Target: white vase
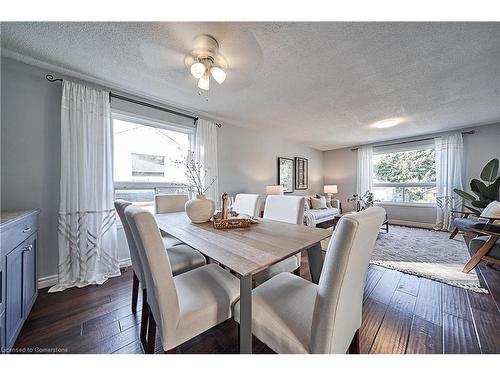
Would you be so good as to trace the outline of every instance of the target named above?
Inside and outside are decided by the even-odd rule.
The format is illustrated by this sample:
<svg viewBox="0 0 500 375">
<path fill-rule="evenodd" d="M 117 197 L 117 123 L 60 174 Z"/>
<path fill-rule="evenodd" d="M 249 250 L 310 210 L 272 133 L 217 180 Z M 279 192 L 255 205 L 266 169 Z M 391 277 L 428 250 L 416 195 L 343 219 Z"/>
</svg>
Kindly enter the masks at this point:
<svg viewBox="0 0 500 375">
<path fill-rule="evenodd" d="M 187 215 L 193 223 L 201 223 L 208 222 L 214 214 L 215 210 L 215 205 L 214 201 L 206 198 L 205 195 L 196 195 L 196 197 L 186 202 L 185 206 L 185 210 Z"/>
</svg>

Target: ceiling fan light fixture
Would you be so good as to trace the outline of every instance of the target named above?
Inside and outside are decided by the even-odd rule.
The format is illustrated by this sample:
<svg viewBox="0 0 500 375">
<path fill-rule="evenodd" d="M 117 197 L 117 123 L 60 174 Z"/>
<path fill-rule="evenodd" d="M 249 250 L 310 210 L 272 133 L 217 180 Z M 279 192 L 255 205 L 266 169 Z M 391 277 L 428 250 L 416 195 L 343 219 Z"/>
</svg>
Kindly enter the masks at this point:
<svg viewBox="0 0 500 375">
<path fill-rule="evenodd" d="M 203 90 L 208 91 L 209 89 L 209 76 L 208 74 L 204 74 L 199 80 L 198 83 L 198 87 Z"/>
<path fill-rule="evenodd" d="M 215 66 L 210 69 L 210 72 L 215 81 L 219 84 L 221 84 L 225 81 L 226 77 L 226 73 L 219 67 L 218 67 Z"/>
<path fill-rule="evenodd" d="M 204 74 L 206 70 L 206 66 L 202 63 L 200 62 L 196 62 L 192 64 L 190 69 L 193 76 L 198 79 L 201 78 Z"/>
</svg>

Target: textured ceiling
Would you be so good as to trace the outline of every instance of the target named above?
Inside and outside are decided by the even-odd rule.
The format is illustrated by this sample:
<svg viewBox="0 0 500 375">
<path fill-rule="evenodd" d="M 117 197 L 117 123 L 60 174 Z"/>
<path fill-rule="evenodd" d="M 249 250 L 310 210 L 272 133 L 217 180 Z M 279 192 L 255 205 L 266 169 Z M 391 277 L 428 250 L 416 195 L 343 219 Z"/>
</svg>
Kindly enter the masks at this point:
<svg viewBox="0 0 500 375">
<path fill-rule="evenodd" d="M 3 23 L 1 31 L 3 48 L 124 87 L 218 119 L 228 126 L 232 124 L 264 131 L 273 136 L 305 144 L 323 150 L 500 121 L 500 23 L 165 23 Z M 226 82 L 221 87 L 213 83 L 208 103 L 198 95 L 195 80 L 184 65 L 184 58 L 192 46 L 193 37 L 200 34 L 211 34 L 219 40 L 221 52 L 229 63 Z M 405 119 L 399 126 L 388 129 L 373 129 L 369 124 L 390 117 L 401 117 Z"/>
</svg>

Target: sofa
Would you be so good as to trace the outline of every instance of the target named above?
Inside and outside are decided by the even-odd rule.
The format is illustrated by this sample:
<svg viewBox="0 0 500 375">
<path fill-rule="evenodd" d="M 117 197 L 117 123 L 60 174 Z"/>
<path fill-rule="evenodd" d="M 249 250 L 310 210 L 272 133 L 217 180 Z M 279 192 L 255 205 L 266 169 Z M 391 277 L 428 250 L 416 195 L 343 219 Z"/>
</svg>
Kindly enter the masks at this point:
<svg viewBox="0 0 500 375">
<path fill-rule="evenodd" d="M 333 226 L 333 220 L 335 215 L 342 213 L 341 202 L 337 199 L 330 199 L 329 197 L 325 197 L 326 201 L 326 207 L 328 208 L 316 209 L 312 208 L 311 198 L 319 198 L 319 196 L 315 195 L 311 196 L 305 196 L 304 223 L 305 225 L 315 227 L 319 224 L 329 221 L 332 221 Z"/>
</svg>

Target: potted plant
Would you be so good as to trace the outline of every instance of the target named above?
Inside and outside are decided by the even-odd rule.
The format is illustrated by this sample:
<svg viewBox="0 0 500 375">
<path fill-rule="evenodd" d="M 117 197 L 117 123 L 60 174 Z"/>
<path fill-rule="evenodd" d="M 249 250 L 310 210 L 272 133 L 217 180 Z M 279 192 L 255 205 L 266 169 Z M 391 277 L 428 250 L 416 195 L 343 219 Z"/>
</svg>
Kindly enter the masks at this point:
<svg viewBox="0 0 500 375">
<path fill-rule="evenodd" d="M 215 177 L 209 181 L 207 181 L 208 170 L 203 168 L 202 164 L 195 160 L 194 154 L 193 152 L 189 152 L 185 160 L 180 162 L 185 167 L 189 190 L 196 196 L 185 203 L 185 210 L 187 215 L 193 223 L 203 223 L 209 221 L 213 215 L 215 210 L 215 201 L 206 198 L 205 193 L 216 181 L 217 177 Z"/>
<path fill-rule="evenodd" d="M 348 198 L 347 202 L 355 202 L 356 207 L 356 211 L 360 211 L 373 206 L 374 202 L 374 196 L 372 192 L 370 191 L 366 191 L 363 195 L 355 194 L 350 198 Z"/>
<path fill-rule="evenodd" d="M 484 167 L 480 175 L 480 180 L 476 179 L 472 179 L 470 183 L 471 190 L 476 196 L 459 189 L 454 189 L 454 192 L 464 199 L 469 204 L 464 204 L 465 207 L 476 214 L 480 214 L 483 209 L 490 203 L 493 201 L 500 201 L 500 176 L 498 176 L 499 160 L 495 158 L 489 161 Z"/>
</svg>

